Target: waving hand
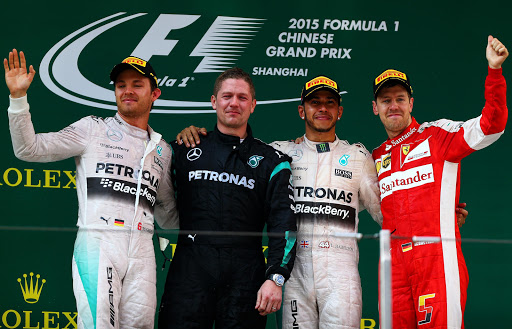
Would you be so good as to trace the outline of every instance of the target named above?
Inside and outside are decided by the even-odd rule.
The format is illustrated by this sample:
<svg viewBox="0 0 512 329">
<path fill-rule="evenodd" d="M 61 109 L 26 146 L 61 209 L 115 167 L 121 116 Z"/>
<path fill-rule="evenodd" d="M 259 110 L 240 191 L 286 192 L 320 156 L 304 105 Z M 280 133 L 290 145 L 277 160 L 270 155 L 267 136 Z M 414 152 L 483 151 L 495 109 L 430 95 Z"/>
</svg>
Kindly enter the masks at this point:
<svg viewBox="0 0 512 329">
<path fill-rule="evenodd" d="M 9 52 L 9 56 L 8 60 L 4 58 L 5 80 L 10 92 L 12 98 L 17 98 L 25 96 L 29 87 L 32 82 L 36 72 L 35 71 L 32 65 L 30 65 L 28 74 L 27 71 L 26 61 L 24 53 L 20 51 L 18 59 L 18 53 L 16 49 L 13 49 L 13 51 Z"/>
</svg>

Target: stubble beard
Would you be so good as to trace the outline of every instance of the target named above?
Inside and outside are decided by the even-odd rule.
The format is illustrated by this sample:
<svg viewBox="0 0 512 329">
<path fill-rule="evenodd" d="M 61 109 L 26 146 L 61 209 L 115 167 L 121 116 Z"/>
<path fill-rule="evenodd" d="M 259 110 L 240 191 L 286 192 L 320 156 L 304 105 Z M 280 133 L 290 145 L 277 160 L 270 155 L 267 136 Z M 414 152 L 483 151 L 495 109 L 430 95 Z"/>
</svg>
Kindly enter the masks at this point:
<svg viewBox="0 0 512 329">
<path fill-rule="evenodd" d="M 407 127 L 408 126 L 407 121 L 405 119 L 398 121 L 393 121 L 383 122 L 383 123 L 385 127 L 386 131 L 395 133 L 397 136 L 401 134 Z"/>
</svg>

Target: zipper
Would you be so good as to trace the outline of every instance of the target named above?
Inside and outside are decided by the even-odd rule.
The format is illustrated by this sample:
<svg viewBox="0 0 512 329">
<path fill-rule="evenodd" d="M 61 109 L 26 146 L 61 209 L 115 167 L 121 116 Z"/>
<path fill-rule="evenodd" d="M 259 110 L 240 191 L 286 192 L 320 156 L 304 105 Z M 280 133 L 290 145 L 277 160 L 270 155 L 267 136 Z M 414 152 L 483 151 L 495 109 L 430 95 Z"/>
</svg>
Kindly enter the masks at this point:
<svg viewBox="0 0 512 329">
<path fill-rule="evenodd" d="M 137 182 L 137 186 L 135 198 L 135 205 L 134 212 L 131 224 L 132 224 L 132 228 L 131 228 L 129 244 L 128 255 L 131 255 L 133 231 L 136 229 L 135 222 L 137 215 L 138 207 L 139 203 L 142 179 L 143 176 L 144 164 L 146 157 L 149 153 L 151 153 L 156 146 L 155 142 L 150 138 L 149 143 L 146 141 L 143 142 L 145 147 L 144 148 L 144 152 L 143 156 L 140 161 L 140 169 L 138 175 Z"/>
</svg>

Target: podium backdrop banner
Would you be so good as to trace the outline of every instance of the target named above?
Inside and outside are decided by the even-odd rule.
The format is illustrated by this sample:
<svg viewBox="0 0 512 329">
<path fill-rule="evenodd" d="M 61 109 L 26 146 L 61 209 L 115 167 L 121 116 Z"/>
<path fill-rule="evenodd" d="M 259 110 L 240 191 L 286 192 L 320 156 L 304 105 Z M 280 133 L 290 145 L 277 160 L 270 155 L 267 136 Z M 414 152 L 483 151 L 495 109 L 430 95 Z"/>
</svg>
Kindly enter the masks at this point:
<svg viewBox="0 0 512 329">
<path fill-rule="evenodd" d="M 14 48 L 25 51 L 28 63 L 34 65 L 36 76 L 27 94 L 36 132 L 57 131 L 84 116 L 93 115 L 105 117 L 114 115 L 116 108 L 113 88 L 108 75 L 114 64 L 131 55 L 150 60 L 157 74 L 162 95 L 154 104 L 149 124 L 170 142 L 182 128 L 192 124 L 212 129 L 216 120 L 210 101 L 215 78 L 225 69 L 237 66 L 251 74 L 256 87 L 257 106 L 250 120 L 255 136 L 266 142 L 296 138 L 304 133 L 304 123 L 297 114 L 302 85 L 316 75 L 325 74 L 339 82 L 344 112 L 337 126 L 337 136 L 352 143 L 362 142 L 370 151 L 388 138 L 379 120 L 372 112 L 372 81 L 378 74 L 389 68 L 407 72 L 414 90 L 414 115 L 419 123 L 443 118 L 464 121 L 479 115 L 484 104 L 484 82 L 487 72 L 485 50 L 488 34 L 494 35 L 512 50 L 512 31 L 509 25 L 511 4 L 502 1 L 487 4 L 483 2 L 416 1 L 398 4 L 384 1 L 338 1 L 321 3 L 308 1 L 187 1 L 178 3 L 166 1 L 110 1 L 67 2 L 59 0 L 48 2 L 30 0 L 22 3 L 9 2 L 3 5 L 1 49 L 3 58 Z M 71 261 L 77 221 L 76 173 L 73 159 L 52 163 L 27 163 L 15 158 L 8 129 L 8 119 L 5 113 L 1 117 L 0 150 L 3 159 L 0 165 L 0 197 L 3 201 L 0 231 L 1 282 L 3 291 L 0 295 L 0 328 L 76 328 L 76 310 L 71 281 Z M 507 131 L 496 144 L 470 156 L 461 163 L 461 201 L 468 203 L 469 217 L 461 230 L 462 238 L 511 240 L 512 225 L 507 207 L 509 190 L 512 183 L 510 168 L 512 157 L 507 152 L 512 141 Z M 465 318 L 467 328 L 511 327 L 508 317 L 512 244 L 462 242 L 470 278 Z M 361 328 L 378 328 L 378 244 L 377 240 L 360 240 L 360 267 L 364 300 Z M 360 216 L 360 231 L 369 235 L 380 229 L 364 211 Z M 157 251 L 158 300 L 162 293 L 168 267 L 161 271 L 163 256 Z M 9 104 L 7 87 L 2 83 L 0 103 L 5 112 Z M 162 233 L 172 243 L 167 255 L 173 251 L 177 236 L 170 231 Z M 504 66 L 504 76 L 510 81 L 512 66 L 509 59 Z M 276 328 L 273 314 L 266 328 Z"/>
</svg>

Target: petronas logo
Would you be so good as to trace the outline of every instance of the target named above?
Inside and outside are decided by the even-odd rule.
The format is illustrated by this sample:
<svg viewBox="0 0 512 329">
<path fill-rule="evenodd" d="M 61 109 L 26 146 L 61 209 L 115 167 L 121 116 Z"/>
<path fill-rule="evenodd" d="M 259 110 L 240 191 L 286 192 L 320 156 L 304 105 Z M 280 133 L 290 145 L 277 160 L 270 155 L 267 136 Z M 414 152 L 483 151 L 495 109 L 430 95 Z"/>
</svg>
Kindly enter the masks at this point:
<svg viewBox="0 0 512 329">
<path fill-rule="evenodd" d="M 250 157 L 248 161 L 249 166 L 253 167 L 251 168 L 256 168 L 259 164 L 262 159 L 265 158 L 262 156 L 254 155 Z"/>
<path fill-rule="evenodd" d="M 342 156 L 339 160 L 340 165 L 344 166 L 348 165 L 348 158 L 351 156 L 346 154 Z"/>
</svg>

